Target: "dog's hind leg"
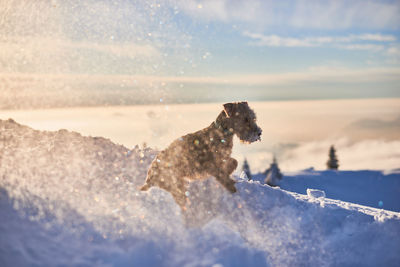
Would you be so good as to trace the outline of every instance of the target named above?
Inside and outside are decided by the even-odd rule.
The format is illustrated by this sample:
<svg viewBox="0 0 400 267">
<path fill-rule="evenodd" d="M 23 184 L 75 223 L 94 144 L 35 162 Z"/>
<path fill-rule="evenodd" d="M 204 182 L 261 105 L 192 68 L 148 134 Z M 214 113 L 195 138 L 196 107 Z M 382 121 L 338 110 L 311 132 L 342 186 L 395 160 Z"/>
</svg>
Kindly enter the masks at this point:
<svg viewBox="0 0 400 267">
<path fill-rule="evenodd" d="M 151 185 L 150 185 L 146 183 L 141 187 L 140 188 L 139 190 L 142 191 L 146 191 L 151 188 Z"/>
<path fill-rule="evenodd" d="M 144 185 L 142 187 L 141 186 L 139 190 L 142 191 L 146 191 L 152 187 L 153 186 L 152 181 L 154 178 L 152 177 L 150 172 L 149 172 L 146 178 Z"/>
<path fill-rule="evenodd" d="M 142 191 L 146 191 L 152 187 L 157 185 L 157 181 L 159 181 L 161 175 L 161 170 L 159 167 L 157 160 L 155 159 L 148 170 L 144 185 L 139 189 Z"/>
<path fill-rule="evenodd" d="M 169 192 L 170 192 L 173 197 L 175 201 L 180 207 L 184 212 L 186 209 L 187 200 L 187 196 L 186 194 L 187 188 L 185 182 L 179 179 L 180 180 L 175 180 L 175 183 L 162 188 Z"/>
</svg>

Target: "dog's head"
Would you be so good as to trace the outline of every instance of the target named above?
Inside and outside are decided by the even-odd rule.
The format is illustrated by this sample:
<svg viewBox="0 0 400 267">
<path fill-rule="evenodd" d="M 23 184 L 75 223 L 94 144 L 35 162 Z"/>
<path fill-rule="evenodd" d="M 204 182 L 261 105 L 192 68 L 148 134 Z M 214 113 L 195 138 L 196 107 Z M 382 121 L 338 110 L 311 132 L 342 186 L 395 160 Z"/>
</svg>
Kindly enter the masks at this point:
<svg viewBox="0 0 400 267">
<path fill-rule="evenodd" d="M 249 143 L 261 140 L 261 135 L 262 131 L 260 127 L 256 123 L 256 116 L 253 110 L 249 107 L 247 102 L 239 102 L 235 103 L 227 103 L 223 105 L 225 114 L 227 118 L 228 126 L 231 131 L 238 136 L 239 139 L 243 142 Z"/>
</svg>

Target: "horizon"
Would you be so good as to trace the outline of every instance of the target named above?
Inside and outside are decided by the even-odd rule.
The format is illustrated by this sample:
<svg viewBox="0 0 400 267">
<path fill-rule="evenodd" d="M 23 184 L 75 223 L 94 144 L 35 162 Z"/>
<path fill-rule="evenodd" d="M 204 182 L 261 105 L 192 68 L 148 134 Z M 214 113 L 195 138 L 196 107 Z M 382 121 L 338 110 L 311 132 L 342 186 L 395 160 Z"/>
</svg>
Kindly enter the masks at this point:
<svg viewBox="0 0 400 267">
<path fill-rule="evenodd" d="M 363 99 L 353 100 L 346 99 L 342 100 L 325 100 L 249 102 L 250 107 L 254 109 L 259 124 L 263 131 L 261 142 L 243 146 L 235 137 L 233 156 L 241 163 L 246 156 L 253 170 L 262 171 L 267 167 L 275 154 L 283 171 L 295 171 L 308 168 L 324 169 L 330 145 L 334 144 L 337 149 L 341 169 L 347 170 L 366 169 L 386 170 L 399 168 L 400 159 L 397 152 L 400 148 L 398 133 L 400 129 L 400 99 Z M 55 130 L 64 129 L 77 132 L 85 136 L 100 136 L 129 148 L 145 143 L 153 149 L 163 149 L 180 136 L 208 126 L 216 117 L 222 109 L 222 103 L 199 103 L 197 104 L 173 104 L 151 105 L 94 107 L 57 108 L 29 110 L 0 110 L 0 119 L 12 118 L 17 122 L 31 127 L 37 130 Z M 236 171 L 242 170 L 240 164 Z"/>
</svg>

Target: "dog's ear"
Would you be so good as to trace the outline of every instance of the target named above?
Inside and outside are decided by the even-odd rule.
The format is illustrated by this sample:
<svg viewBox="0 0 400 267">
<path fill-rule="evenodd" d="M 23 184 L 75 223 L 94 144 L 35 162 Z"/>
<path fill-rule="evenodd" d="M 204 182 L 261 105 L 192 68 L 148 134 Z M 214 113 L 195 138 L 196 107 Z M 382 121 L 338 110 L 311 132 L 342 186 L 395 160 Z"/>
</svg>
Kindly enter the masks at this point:
<svg viewBox="0 0 400 267">
<path fill-rule="evenodd" d="M 231 103 L 227 103 L 223 105 L 224 109 L 224 111 L 227 117 L 229 118 L 233 115 L 235 104 Z"/>
</svg>

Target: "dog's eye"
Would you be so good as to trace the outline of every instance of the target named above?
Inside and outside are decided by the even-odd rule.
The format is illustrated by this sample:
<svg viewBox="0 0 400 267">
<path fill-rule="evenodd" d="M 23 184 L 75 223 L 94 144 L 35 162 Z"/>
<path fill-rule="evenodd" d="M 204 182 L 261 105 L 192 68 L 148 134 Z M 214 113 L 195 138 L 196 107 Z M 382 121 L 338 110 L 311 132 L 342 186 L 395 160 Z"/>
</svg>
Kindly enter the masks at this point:
<svg viewBox="0 0 400 267">
<path fill-rule="evenodd" d="M 248 123 L 249 121 L 249 119 L 247 118 L 245 118 L 245 122 Z"/>
</svg>

